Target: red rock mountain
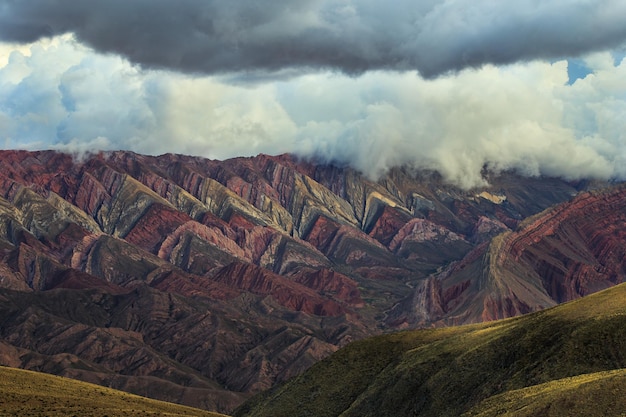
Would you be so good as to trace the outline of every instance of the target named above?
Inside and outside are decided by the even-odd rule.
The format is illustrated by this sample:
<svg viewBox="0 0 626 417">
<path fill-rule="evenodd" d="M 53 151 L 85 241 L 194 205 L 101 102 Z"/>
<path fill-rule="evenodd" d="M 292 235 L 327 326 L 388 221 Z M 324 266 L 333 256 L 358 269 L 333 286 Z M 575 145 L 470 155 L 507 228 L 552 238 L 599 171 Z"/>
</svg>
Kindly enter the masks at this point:
<svg viewBox="0 0 626 417">
<path fill-rule="evenodd" d="M 623 282 L 626 276 L 626 187 L 619 185 L 607 189 L 581 193 L 571 201 L 556 206 L 525 220 L 513 231 L 507 231 L 476 247 L 461 260 L 453 262 L 441 272 L 421 281 L 411 297 L 396 305 L 387 318 L 389 324 L 393 326 L 450 325 L 492 320 L 510 317 L 550 307 L 562 302 L 573 300 Z"/>
<path fill-rule="evenodd" d="M 179 155 L 146 156 L 125 152 L 104 153 L 80 160 L 55 152 L 0 151 L 0 364 L 65 375 L 165 400 L 227 412 L 249 396 L 299 373 L 352 340 L 400 328 L 481 321 L 524 313 L 569 300 L 623 281 L 626 191 L 618 186 L 601 191 L 579 192 L 598 188 L 598 184 L 542 178 L 523 178 L 509 173 L 489 179 L 492 186 L 467 192 L 444 184 L 437 174 L 396 169 L 375 183 L 352 169 L 300 161 L 288 155 L 215 161 Z"/>
</svg>

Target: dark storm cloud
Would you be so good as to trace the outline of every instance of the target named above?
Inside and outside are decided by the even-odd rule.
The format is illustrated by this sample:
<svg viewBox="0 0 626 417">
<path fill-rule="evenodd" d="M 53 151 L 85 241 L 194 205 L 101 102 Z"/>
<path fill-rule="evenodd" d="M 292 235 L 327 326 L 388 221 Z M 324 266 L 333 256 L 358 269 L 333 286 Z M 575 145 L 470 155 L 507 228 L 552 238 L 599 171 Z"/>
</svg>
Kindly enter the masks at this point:
<svg viewBox="0 0 626 417">
<path fill-rule="evenodd" d="M 291 68 L 314 69 L 318 68 L 335 69 L 351 74 L 377 69 L 418 70 L 423 76 L 430 77 L 467 67 L 477 67 L 487 63 L 501 64 L 543 58 L 560 58 L 618 46 L 626 41 L 626 3 L 622 0 L 556 0 L 547 2 L 535 0 L 500 1 L 486 0 L 393 0 L 386 2 L 374 0 L 84 0 L 5 0 L 0 7 L 0 40 L 27 42 L 64 33 L 74 33 L 77 39 L 100 51 L 119 54 L 145 66 L 204 73 L 247 72 L 278 72 Z"/>
</svg>

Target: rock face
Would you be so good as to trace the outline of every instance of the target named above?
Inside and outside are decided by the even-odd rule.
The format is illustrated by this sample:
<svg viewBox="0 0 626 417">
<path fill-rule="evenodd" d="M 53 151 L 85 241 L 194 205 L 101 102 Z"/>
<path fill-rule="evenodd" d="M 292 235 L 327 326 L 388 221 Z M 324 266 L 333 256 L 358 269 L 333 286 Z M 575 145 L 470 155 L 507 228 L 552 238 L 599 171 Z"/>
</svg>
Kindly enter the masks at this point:
<svg viewBox="0 0 626 417">
<path fill-rule="evenodd" d="M 623 190 L 586 193 L 561 207 L 519 223 L 555 204 L 567 201 L 591 184 L 505 174 L 490 179 L 490 188 L 466 191 L 443 184 L 436 174 L 395 169 L 378 182 L 369 181 L 354 170 L 299 161 L 287 154 L 217 161 L 178 155 L 146 156 L 125 152 L 102 153 L 80 161 L 56 152 L 0 151 L 0 358 L 2 363 L 74 377 L 161 399 L 227 412 L 249 396 L 297 374 L 352 340 L 403 327 L 487 320 L 523 313 L 574 298 L 623 281 L 623 246 Z"/>
<path fill-rule="evenodd" d="M 458 324 L 499 319 L 535 311 L 587 295 L 623 282 L 626 276 L 626 187 L 615 186 L 604 190 L 582 193 L 572 200 L 547 210 L 524 221 L 516 231 L 508 231 L 479 246 L 458 262 L 454 262 L 442 272 L 421 282 L 412 296 L 397 305 L 389 316 L 389 323 L 395 325 Z"/>
</svg>

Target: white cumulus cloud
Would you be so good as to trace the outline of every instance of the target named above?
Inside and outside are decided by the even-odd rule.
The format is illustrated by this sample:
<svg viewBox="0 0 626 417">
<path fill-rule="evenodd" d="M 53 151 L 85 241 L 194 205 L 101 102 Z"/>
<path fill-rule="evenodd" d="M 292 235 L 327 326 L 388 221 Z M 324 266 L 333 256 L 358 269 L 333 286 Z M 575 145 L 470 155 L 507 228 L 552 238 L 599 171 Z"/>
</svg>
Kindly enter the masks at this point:
<svg viewBox="0 0 626 417">
<path fill-rule="evenodd" d="M 528 175 L 558 175 L 566 177 L 625 178 L 626 62 L 617 62 L 609 52 L 584 56 L 585 64 L 593 72 L 569 85 L 566 61 L 535 61 L 499 66 L 488 65 L 426 80 L 414 72 L 371 71 L 355 77 L 327 71 L 249 84 L 233 83 L 229 76 L 190 75 L 160 70 L 143 69 L 115 55 L 100 55 L 68 35 L 18 48 L 5 44 L 0 49 L 0 141 L 6 148 L 53 149 L 81 152 L 94 148 L 123 149 L 152 154 L 175 152 L 222 159 L 234 156 L 290 152 L 335 163 L 348 164 L 375 178 L 393 166 L 402 165 L 438 170 L 447 180 L 466 187 L 483 184 L 482 169 L 502 170 L 513 169 Z"/>
</svg>

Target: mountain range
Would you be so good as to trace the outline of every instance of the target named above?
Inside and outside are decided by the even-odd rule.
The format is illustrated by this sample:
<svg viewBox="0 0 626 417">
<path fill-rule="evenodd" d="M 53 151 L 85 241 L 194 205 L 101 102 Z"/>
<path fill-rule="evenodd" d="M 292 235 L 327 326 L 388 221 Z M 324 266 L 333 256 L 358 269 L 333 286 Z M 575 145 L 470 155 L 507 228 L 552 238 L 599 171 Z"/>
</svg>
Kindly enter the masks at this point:
<svg viewBox="0 0 626 417">
<path fill-rule="evenodd" d="M 437 173 L 397 168 L 375 181 L 350 168 L 299 160 L 289 155 L 252 157 L 218 161 L 180 155 L 145 156 L 127 152 L 111 152 L 79 157 L 55 152 L 2 151 L 0 177 L 0 364 L 76 378 L 154 398 L 228 413 L 250 396 L 283 383 L 355 340 L 403 329 L 478 323 L 542 310 L 621 283 L 625 276 L 626 190 L 621 184 L 522 176 L 509 172 L 485 175 L 490 185 L 466 191 L 445 183 Z"/>
</svg>

